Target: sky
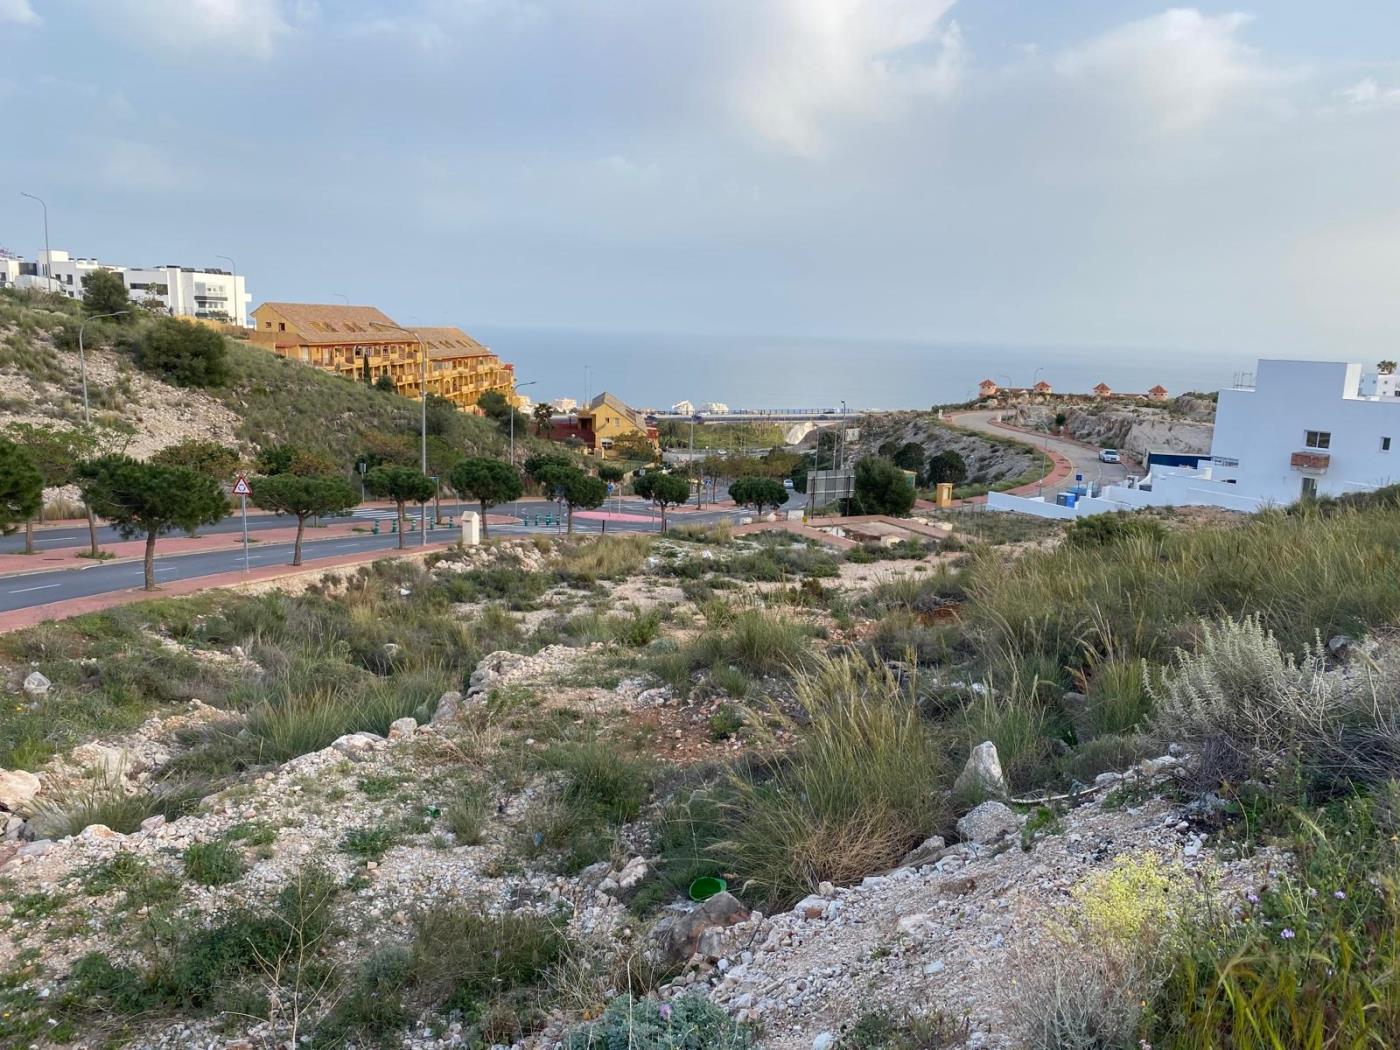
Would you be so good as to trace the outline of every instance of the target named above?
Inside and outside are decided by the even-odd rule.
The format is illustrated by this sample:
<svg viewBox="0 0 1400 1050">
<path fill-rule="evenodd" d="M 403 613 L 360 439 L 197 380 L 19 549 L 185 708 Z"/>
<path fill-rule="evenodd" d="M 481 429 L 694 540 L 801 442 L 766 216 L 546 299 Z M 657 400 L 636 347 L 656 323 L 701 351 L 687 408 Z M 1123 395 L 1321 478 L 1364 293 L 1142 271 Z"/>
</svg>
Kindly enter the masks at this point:
<svg viewBox="0 0 1400 1050">
<path fill-rule="evenodd" d="M 39 209 L 20 189 L 47 199 L 53 246 L 119 263 L 215 265 L 232 255 L 258 300 L 369 302 L 402 322 L 647 332 L 734 333 L 1038 345 L 1111 345 L 1144 355 L 1177 351 L 1279 356 L 1395 357 L 1400 328 L 1400 5 L 1382 0 L 1267 0 L 1173 8 L 1136 0 L 69 0 L 0 0 L 0 245 L 30 257 L 43 245 Z"/>
</svg>

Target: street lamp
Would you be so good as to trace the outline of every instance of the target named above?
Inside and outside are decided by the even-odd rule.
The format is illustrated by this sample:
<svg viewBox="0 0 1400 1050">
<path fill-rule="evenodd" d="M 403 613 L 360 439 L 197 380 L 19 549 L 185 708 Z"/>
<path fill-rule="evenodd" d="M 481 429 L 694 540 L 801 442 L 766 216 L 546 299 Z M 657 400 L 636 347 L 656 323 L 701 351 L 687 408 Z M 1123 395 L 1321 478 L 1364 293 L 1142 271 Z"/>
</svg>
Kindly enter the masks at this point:
<svg viewBox="0 0 1400 1050">
<path fill-rule="evenodd" d="M 516 407 L 513 403 L 508 405 L 509 411 L 509 428 L 510 432 L 509 443 L 509 460 L 513 469 L 515 465 L 514 452 L 514 420 L 516 413 Z M 513 390 L 517 391 L 531 385 L 537 385 L 538 381 L 531 381 L 523 384 L 515 384 Z"/>
<path fill-rule="evenodd" d="M 695 474 L 694 458 L 695 444 L 695 424 L 702 421 L 702 416 L 698 413 L 691 415 L 690 438 L 690 446 L 688 458 L 688 473 Z M 696 494 L 696 500 L 697 510 L 701 505 L 701 487 L 697 477 Z"/>
<path fill-rule="evenodd" d="M 44 273 L 51 283 L 52 277 L 52 258 L 49 237 L 46 202 L 37 196 L 21 190 L 21 196 L 38 201 L 43 211 L 43 220 L 46 262 Z M 52 289 L 46 281 L 46 291 L 52 291 Z"/>
<path fill-rule="evenodd" d="M 89 316 L 79 324 L 78 345 L 80 357 L 80 371 L 85 425 L 90 429 L 91 423 L 88 390 L 85 362 L 85 351 L 84 336 L 86 325 L 95 320 L 118 316 L 127 315 L 130 311 L 123 310 Z M 89 502 L 86 508 L 90 535 L 91 557 L 97 560 L 99 553 L 94 512 Z"/>
<path fill-rule="evenodd" d="M 230 263 L 232 286 L 230 294 L 232 301 L 233 312 L 229 316 L 241 327 L 246 326 L 242 308 L 242 302 L 238 293 L 237 278 L 238 268 L 236 262 L 231 256 L 216 254 L 216 258 L 228 261 Z"/>
</svg>

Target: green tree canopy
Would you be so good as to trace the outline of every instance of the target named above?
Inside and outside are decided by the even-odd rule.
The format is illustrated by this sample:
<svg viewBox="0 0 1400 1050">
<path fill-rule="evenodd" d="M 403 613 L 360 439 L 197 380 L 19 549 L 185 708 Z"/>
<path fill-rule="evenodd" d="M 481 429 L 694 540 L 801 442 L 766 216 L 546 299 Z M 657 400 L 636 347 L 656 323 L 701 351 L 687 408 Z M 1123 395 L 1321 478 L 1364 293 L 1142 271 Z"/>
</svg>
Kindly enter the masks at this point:
<svg viewBox="0 0 1400 1050">
<path fill-rule="evenodd" d="M 93 453 L 97 444 L 96 433 L 92 429 L 28 423 L 14 423 L 5 428 L 6 436 L 24 448 L 42 477 L 42 488 L 70 485 L 75 479 L 79 462 Z M 34 519 L 25 521 L 25 549 L 28 554 L 34 553 Z M 38 516 L 43 517 L 42 498 L 38 510 Z"/>
<path fill-rule="evenodd" d="M 176 385 L 190 387 L 213 387 L 223 385 L 229 378 L 226 341 L 221 333 L 207 326 L 173 318 L 156 320 L 137 336 L 131 345 L 138 366 Z"/>
<path fill-rule="evenodd" d="M 171 466 L 185 466 L 220 482 L 231 482 L 242 460 L 238 452 L 216 441 L 190 438 L 159 450 L 149 458 L 151 462 Z"/>
<path fill-rule="evenodd" d="M 603 462 L 599 464 L 597 472 L 599 478 L 606 482 L 612 482 L 614 483 L 622 481 L 626 474 L 626 470 L 622 467 L 614 463 Z"/>
<path fill-rule="evenodd" d="M 253 504 L 260 508 L 293 515 L 298 519 L 292 566 L 302 565 L 302 551 L 305 522 L 308 516 L 336 515 L 344 513 L 357 505 L 358 495 L 348 481 L 341 477 L 325 475 L 300 475 L 292 472 L 254 478 L 251 483 Z"/>
<path fill-rule="evenodd" d="M 43 477 L 28 451 L 14 441 L 0 437 L 0 532 L 10 534 L 19 524 L 30 522 L 42 506 Z"/>
<path fill-rule="evenodd" d="M 567 532 L 572 533 L 573 517 L 575 509 L 591 509 L 600 506 L 607 497 L 606 484 L 599 478 L 586 474 L 577 468 L 570 468 L 559 475 L 558 482 L 562 497 L 567 505 Z"/>
<path fill-rule="evenodd" d="M 541 402 L 534 406 L 532 414 L 537 435 L 541 437 L 548 437 L 552 426 L 553 406 L 546 402 Z"/>
<path fill-rule="evenodd" d="M 620 458 L 632 460 L 639 460 L 647 463 L 656 462 L 659 458 L 659 453 L 656 447 L 646 435 L 634 431 L 619 435 L 613 442 L 611 452 Z"/>
<path fill-rule="evenodd" d="M 526 476 L 549 491 L 561 487 L 563 477 L 570 471 L 578 469 L 568 457 L 555 453 L 537 453 L 528 457 L 523 464 Z"/>
<path fill-rule="evenodd" d="M 417 469 L 401 466 L 378 466 L 368 471 L 364 479 L 365 487 L 373 494 L 393 501 L 396 505 L 400 548 L 406 547 L 405 526 L 405 506 L 407 502 L 425 503 L 434 497 L 435 485 L 432 479 Z"/>
<path fill-rule="evenodd" d="M 906 516 L 912 508 L 915 497 L 915 491 L 907 475 L 891 461 L 876 457 L 866 457 L 857 462 L 854 473 L 854 494 L 860 513 Z"/>
<path fill-rule="evenodd" d="M 385 373 L 375 378 L 372 385 L 376 390 L 390 394 L 398 394 L 398 389 L 393 379 L 389 374 Z"/>
<path fill-rule="evenodd" d="M 473 457 L 460 460 L 448 475 L 449 484 L 462 496 L 478 500 L 481 511 L 481 534 L 484 539 L 488 534 L 486 515 L 489 506 L 518 499 L 523 491 L 523 484 L 517 472 L 504 462 L 483 457 Z"/>
<path fill-rule="evenodd" d="M 691 488 L 689 480 L 678 475 L 657 471 L 653 471 L 638 477 L 634 483 L 634 491 L 639 495 L 649 499 L 659 507 L 661 512 L 661 526 L 663 533 L 667 528 L 667 507 L 685 504 L 691 495 Z"/>
<path fill-rule="evenodd" d="M 961 484 L 968 477 L 968 468 L 962 456 L 956 450 L 948 449 L 930 458 L 926 466 L 925 475 L 928 485 L 936 485 L 942 483 Z"/>
<path fill-rule="evenodd" d="M 891 458 L 895 464 L 905 470 L 913 471 L 917 476 L 924 471 L 926 454 L 923 446 L 915 442 L 907 442 L 899 447 Z"/>
<path fill-rule="evenodd" d="M 114 313 L 118 311 L 130 310 L 131 304 L 125 282 L 119 273 L 109 270 L 96 270 L 85 275 L 82 279 L 84 309 L 90 315 Z M 120 324 L 129 320 L 130 314 L 112 319 Z"/>
<path fill-rule="evenodd" d="M 145 585 L 147 590 L 155 590 L 154 561 L 156 537 L 176 528 L 191 532 L 202 525 L 217 522 L 227 513 L 228 505 L 222 489 L 212 478 L 185 467 L 140 462 L 123 455 L 110 455 L 81 463 L 78 472 L 78 482 L 84 499 L 95 513 L 111 522 L 123 537 L 145 536 Z"/>
<path fill-rule="evenodd" d="M 754 507 L 757 515 L 762 516 L 766 507 L 777 508 L 787 501 L 787 491 L 782 482 L 767 477 L 742 477 L 729 486 L 728 493 L 737 505 Z"/>
</svg>

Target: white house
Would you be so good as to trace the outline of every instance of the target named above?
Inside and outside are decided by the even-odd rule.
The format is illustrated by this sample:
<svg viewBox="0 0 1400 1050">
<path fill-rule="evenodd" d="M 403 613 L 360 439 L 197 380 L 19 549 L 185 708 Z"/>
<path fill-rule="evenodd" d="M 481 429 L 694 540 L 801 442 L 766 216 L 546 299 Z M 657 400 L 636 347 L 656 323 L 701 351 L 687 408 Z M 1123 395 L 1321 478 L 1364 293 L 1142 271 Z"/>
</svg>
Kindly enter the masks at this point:
<svg viewBox="0 0 1400 1050">
<path fill-rule="evenodd" d="M 578 403 L 576 399 L 565 397 L 558 397 L 549 402 L 557 413 L 566 414 L 576 411 L 578 407 Z"/>
<path fill-rule="evenodd" d="M 89 258 L 71 258 L 68 252 L 54 249 L 51 253 L 41 251 L 36 262 L 31 263 L 14 256 L 0 256 L 0 286 L 45 289 L 76 298 L 82 297 L 84 276 L 99 270 L 113 271 L 122 277 L 130 297 L 136 303 L 153 300 L 172 315 L 212 319 L 224 319 L 246 326 L 251 299 L 243 276 L 219 269 L 203 270 L 185 266 L 131 267 L 105 263 Z"/>
<path fill-rule="evenodd" d="M 701 405 L 699 408 L 699 413 L 710 415 L 724 415 L 729 414 L 730 408 L 726 403 L 710 402 Z"/>
<path fill-rule="evenodd" d="M 682 400 L 671 406 L 671 412 L 675 414 L 688 416 L 695 414 L 695 406 L 690 400 Z"/>
<path fill-rule="evenodd" d="M 1392 375 L 1363 378 L 1361 364 L 1288 360 L 1260 360 L 1252 383 L 1219 392 L 1210 461 L 1195 468 L 1157 468 L 1135 485 L 1109 485 L 1096 492 L 1082 492 L 1072 506 L 996 493 L 989 495 L 988 507 L 1067 519 L 1092 514 L 1154 506 L 1206 505 L 1246 511 L 1291 504 L 1305 497 L 1346 495 L 1400 482 L 1400 397 Z"/>
</svg>

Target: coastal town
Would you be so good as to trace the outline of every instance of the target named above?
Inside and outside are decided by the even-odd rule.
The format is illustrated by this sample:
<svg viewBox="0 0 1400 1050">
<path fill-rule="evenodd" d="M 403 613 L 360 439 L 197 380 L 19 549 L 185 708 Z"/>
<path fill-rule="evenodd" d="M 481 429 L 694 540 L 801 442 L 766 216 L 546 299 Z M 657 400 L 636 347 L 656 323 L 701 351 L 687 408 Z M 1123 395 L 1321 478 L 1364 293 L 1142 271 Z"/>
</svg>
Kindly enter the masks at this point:
<svg viewBox="0 0 1400 1050">
<path fill-rule="evenodd" d="M 1118 3 L 1040 8 L 965 0 L 756 0 L 740 5 L 238 0 L 80 5 L 0 0 L 0 108 L 11 131 L 0 218 L 0 1050 L 1321 1050 L 1400 1046 L 1400 469 L 1392 149 L 1400 116 L 1395 14 L 1383 5 L 1328 14 L 1267 0 L 1250 13 Z"/>
</svg>

